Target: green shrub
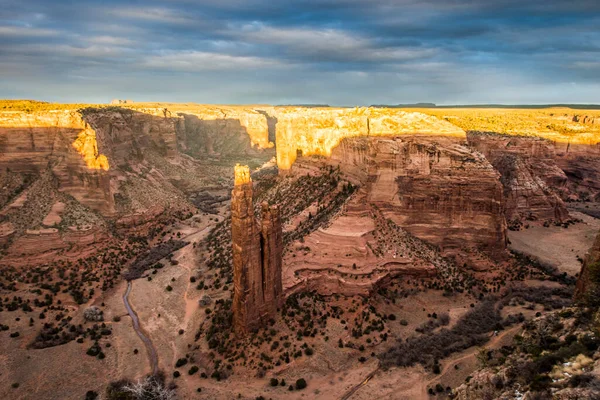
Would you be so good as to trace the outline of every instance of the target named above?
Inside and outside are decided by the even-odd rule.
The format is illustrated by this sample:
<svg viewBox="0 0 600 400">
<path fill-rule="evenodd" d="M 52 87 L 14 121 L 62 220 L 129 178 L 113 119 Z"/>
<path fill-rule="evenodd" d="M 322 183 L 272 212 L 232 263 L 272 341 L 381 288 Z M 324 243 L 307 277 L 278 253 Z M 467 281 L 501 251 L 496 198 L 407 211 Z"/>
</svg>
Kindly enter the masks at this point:
<svg viewBox="0 0 600 400">
<path fill-rule="evenodd" d="M 297 390 L 301 390 L 307 387 L 307 383 L 304 378 L 301 378 L 296 381 L 296 385 L 295 386 Z"/>
</svg>

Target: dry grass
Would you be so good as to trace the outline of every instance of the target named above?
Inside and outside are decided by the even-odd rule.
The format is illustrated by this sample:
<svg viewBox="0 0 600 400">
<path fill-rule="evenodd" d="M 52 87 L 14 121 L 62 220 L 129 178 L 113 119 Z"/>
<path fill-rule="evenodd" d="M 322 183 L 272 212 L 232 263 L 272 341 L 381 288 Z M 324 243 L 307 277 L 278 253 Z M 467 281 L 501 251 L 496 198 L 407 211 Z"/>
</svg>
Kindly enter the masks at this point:
<svg viewBox="0 0 600 400">
<path fill-rule="evenodd" d="M 587 116 L 600 120 L 600 110 L 576 110 L 568 108 L 530 109 L 487 109 L 449 108 L 447 109 L 410 109 L 444 119 L 467 131 L 486 131 L 519 136 L 538 136 L 552 140 L 576 143 L 595 144 L 600 142 L 600 123 L 591 124 L 573 121 L 573 116 Z"/>
</svg>

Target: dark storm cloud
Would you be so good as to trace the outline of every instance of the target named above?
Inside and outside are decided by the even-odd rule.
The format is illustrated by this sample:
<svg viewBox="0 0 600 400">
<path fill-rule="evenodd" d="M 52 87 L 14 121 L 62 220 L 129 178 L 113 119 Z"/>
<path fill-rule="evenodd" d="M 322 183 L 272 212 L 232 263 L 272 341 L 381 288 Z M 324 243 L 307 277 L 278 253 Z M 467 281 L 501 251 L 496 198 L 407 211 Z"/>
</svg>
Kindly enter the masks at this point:
<svg viewBox="0 0 600 400">
<path fill-rule="evenodd" d="M 283 1 L 269 0 L 161 0 L 136 1 L 0 0 L 0 97 L 37 98 L 62 101 L 106 101 L 113 97 L 153 100 L 244 103 L 249 102 L 327 102 L 337 104 L 395 103 L 416 101 L 455 102 L 600 102 L 600 2 L 594 0 L 548 1 L 427 0 L 328 0 Z"/>
</svg>

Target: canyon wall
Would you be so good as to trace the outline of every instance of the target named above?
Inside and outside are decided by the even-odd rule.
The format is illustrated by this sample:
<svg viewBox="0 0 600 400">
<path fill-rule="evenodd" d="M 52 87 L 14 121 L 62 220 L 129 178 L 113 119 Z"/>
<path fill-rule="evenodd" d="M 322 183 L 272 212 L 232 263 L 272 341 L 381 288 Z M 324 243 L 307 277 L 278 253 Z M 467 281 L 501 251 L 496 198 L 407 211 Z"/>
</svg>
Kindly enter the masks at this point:
<svg viewBox="0 0 600 400">
<path fill-rule="evenodd" d="M 386 138 L 366 137 L 345 139 L 332 151 L 331 162 L 336 163 L 347 176 L 352 177 L 360 182 L 365 203 L 375 205 L 388 218 L 415 236 L 438 246 L 446 254 L 455 254 L 466 249 L 480 249 L 492 254 L 502 254 L 506 245 L 506 226 L 503 210 L 503 196 L 498 174 L 482 155 L 472 151 L 457 138 L 452 137 L 412 135 Z"/>
<path fill-rule="evenodd" d="M 580 302 L 594 306 L 600 305 L 600 231 L 597 236 L 594 244 L 587 254 L 584 260 L 581 271 L 576 284 L 575 299 Z"/>
<path fill-rule="evenodd" d="M 506 219 L 512 224 L 519 224 L 525 220 L 549 220 L 561 222 L 569 218 L 569 214 L 561 197 L 568 198 L 567 176 L 557 164 L 557 156 L 554 143 L 545 139 L 533 137 L 519 137 L 480 132 L 468 132 L 468 139 L 469 145 L 484 154 L 488 160 L 500 173 L 504 190 Z"/>
<path fill-rule="evenodd" d="M 600 201 L 600 137 L 596 134 L 583 132 L 570 136 L 548 133 L 540 134 L 541 137 L 529 136 L 516 136 L 479 132 L 469 132 L 468 139 L 471 146 L 482 152 L 501 173 L 507 201 L 507 216 L 508 220 L 533 219 L 563 221 L 569 217 L 564 201 Z"/>
<path fill-rule="evenodd" d="M 271 147 L 266 116 L 250 109 L 204 107 L 197 110 L 157 108 L 151 108 L 136 110 L 117 107 L 25 113 L 19 112 L 0 112 L 0 168 L 23 173 L 37 173 L 49 167 L 58 178 L 60 190 L 71 195 L 84 205 L 107 216 L 115 214 L 115 195 L 126 171 L 130 170 L 131 166 L 144 162 L 146 153 L 153 152 L 168 159 L 174 159 L 182 151 L 201 158 L 206 155 L 217 157 L 235 157 L 252 151 Z"/>
<path fill-rule="evenodd" d="M 280 171 L 289 170 L 299 156 L 324 156 L 323 162 L 339 166 L 345 177 L 360 185 L 365 204 L 375 205 L 389 218 L 415 236 L 440 247 L 445 255 L 457 254 L 464 249 L 483 250 L 493 255 L 503 255 L 506 245 L 506 224 L 504 216 L 503 193 L 498 174 L 486 159 L 466 146 L 467 138 L 465 131 L 444 120 L 420 113 L 386 109 L 361 108 L 353 109 L 287 109 L 273 111 L 277 119 L 277 160 Z"/>
<path fill-rule="evenodd" d="M 4 254 L 14 258 L 24 254 L 33 260 L 36 253 L 56 253 L 71 248 L 93 247 L 93 241 L 105 240 L 106 226 L 98 219 L 107 218 L 117 221 L 146 220 L 156 217 L 167 208 L 183 210 L 190 208 L 187 193 L 226 182 L 221 173 L 236 160 L 248 158 L 267 160 L 271 155 L 263 150 L 272 147 L 266 116 L 249 108 L 191 107 L 182 106 L 171 110 L 164 107 L 133 108 L 107 107 L 26 112 L 0 112 L 0 187 L 4 188 L 0 200 L 0 245 Z M 82 240 L 78 239 L 72 230 L 92 224 Z M 55 212 L 51 211 L 59 203 L 64 206 Z M 46 217 L 51 214 L 53 222 L 46 223 Z M 39 246 L 32 245 L 37 241 L 44 243 Z M 117 222 L 116 227 L 124 227 L 123 223 Z"/>
<path fill-rule="evenodd" d="M 567 178 L 568 199 L 577 200 L 583 200 L 600 201 L 600 135 L 590 139 L 588 143 L 580 142 L 571 142 L 557 141 L 553 142 L 556 155 L 556 163 L 564 172 Z"/>
<path fill-rule="evenodd" d="M 405 112 L 393 109 L 360 108 L 348 109 L 330 109 L 282 108 L 271 111 L 277 119 L 276 132 L 277 154 L 277 163 L 280 170 L 289 170 L 299 154 L 304 156 L 313 155 L 331 156 L 333 150 L 344 138 L 364 136 L 397 136 L 419 134 L 424 135 L 453 137 L 467 139 L 464 131 L 445 121 L 425 114 Z"/>
<path fill-rule="evenodd" d="M 269 141 L 269 131 L 266 116 L 254 110 L 241 108 L 204 108 L 199 111 L 192 110 L 183 112 L 174 108 L 173 113 L 179 117 L 177 131 L 181 150 L 193 156 L 234 156 L 246 153 L 255 149 L 264 149 L 271 148 L 275 145 Z"/>
<path fill-rule="evenodd" d="M 58 178 L 60 190 L 70 194 L 83 204 L 106 214 L 114 213 L 114 205 L 111 186 L 108 160 L 102 153 L 105 149 L 96 140 L 95 132 L 76 111 L 53 111 L 40 113 L 20 113 L 8 112 L 0 113 L 0 169 L 23 173 L 38 174 L 47 169 L 51 169 L 54 175 Z"/>
</svg>

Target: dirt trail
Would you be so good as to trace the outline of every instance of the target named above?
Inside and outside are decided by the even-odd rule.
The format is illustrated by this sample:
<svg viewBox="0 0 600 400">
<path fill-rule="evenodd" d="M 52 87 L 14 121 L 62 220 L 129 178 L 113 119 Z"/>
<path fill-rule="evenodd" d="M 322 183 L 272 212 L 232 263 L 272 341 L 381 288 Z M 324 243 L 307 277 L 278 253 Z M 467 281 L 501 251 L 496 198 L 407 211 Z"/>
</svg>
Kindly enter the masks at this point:
<svg viewBox="0 0 600 400">
<path fill-rule="evenodd" d="M 188 271 L 188 281 L 186 289 L 183 292 L 183 298 L 185 305 L 185 313 L 181 328 L 183 329 L 187 329 L 188 323 L 197 307 L 197 301 L 194 299 L 189 299 L 188 294 L 192 285 L 190 278 L 192 275 L 192 269 L 189 263 L 194 260 L 193 253 L 193 247 L 192 243 L 202 241 L 214 226 L 211 224 L 203 229 L 188 235 L 182 239 L 190 243 L 177 251 L 177 260 L 180 261 L 179 265 Z"/>
<path fill-rule="evenodd" d="M 156 349 L 152 343 L 149 337 L 145 334 L 140 326 L 139 319 L 137 315 L 131 306 L 128 299 L 132 288 L 132 281 L 128 281 L 126 292 L 123 296 L 123 301 L 126 309 L 132 320 L 133 327 L 137 334 L 144 343 L 151 366 L 153 376 L 158 370 L 158 355 Z"/>
<path fill-rule="evenodd" d="M 362 387 L 366 385 L 375 375 L 380 369 L 380 368 L 379 364 L 378 367 L 373 371 L 367 375 L 363 381 L 356 385 L 347 392 L 341 397 L 341 400 L 347 400 Z"/>
</svg>

